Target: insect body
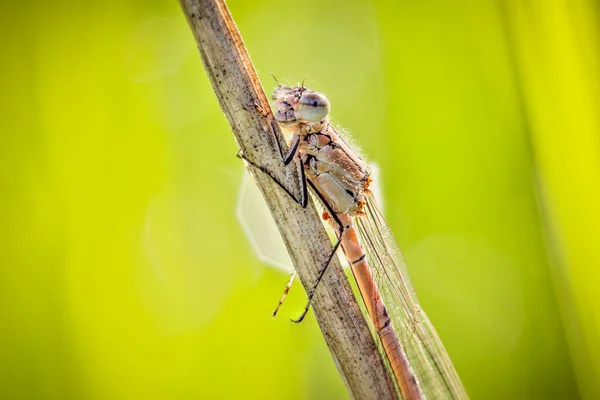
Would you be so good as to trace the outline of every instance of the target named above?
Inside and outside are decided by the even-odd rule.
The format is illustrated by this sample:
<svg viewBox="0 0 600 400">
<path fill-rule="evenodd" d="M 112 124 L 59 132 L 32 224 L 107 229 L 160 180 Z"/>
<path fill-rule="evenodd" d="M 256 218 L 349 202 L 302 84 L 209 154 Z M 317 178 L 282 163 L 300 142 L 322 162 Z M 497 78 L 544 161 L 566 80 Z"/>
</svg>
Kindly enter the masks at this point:
<svg viewBox="0 0 600 400">
<path fill-rule="evenodd" d="M 273 93 L 276 120 L 283 130 L 291 134 L 289 150 L 283 158 L 284 164 L 299 161 L 303 175 L 301 193 L 306 194 L 306 186 L 310 187 L 325 209 L 323 217 L 336 231 L 337 239 L 329 259 L 322 269 L 313 287 L 308 293 L 309 301 L 303 313 L 295 322 L 301 321 L 309 310 L 310 300 L 337 249 L 341 246 L 350 265 L 366 307 L 373 330 L 379 338 L 403 399 L 443 398 L 467 398 L 461 382 L 430 322 L 421 310 L 394 238 L 369 190 L 370 174 L 365 162 L 343 139 L 329 121 L 330 103 L 324 95 L 309 90 L 302 86 L 292 87 L 278 86 Z M 267 170 L 242 156 L 250 164 L 271 176 Z M 304 207 L 307 199 L 305 195 L 295 200 Z M 286 295 L 293 278 L 285 289 Z M 282 298 L 274 313 L 280 308 Z"/>
</svg>

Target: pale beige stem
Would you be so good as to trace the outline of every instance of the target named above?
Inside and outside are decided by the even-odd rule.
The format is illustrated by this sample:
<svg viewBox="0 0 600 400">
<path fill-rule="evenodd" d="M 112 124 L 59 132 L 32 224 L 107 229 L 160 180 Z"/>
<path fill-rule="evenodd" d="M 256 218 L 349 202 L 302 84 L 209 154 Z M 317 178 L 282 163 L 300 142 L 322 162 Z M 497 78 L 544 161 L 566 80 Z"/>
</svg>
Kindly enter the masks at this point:
<svg viewBox="0 0 600 400">
<path fill-rule="evenodd" d="M 230 124 L 236 140 L 245 157 L 268 168 L 276 178 L 290 188 L 299 188 L 299 176 L 292 167 L 288 168 L 283 166 L 275 137 L 284 142 L 281 133 L 273 118 L 268 102 L 235 24 L 224 2 L 216 0 L 180 0 L 181 4 L 198 45 L 202 60 L 222 109 Z M 365 319 L 360 310 L 345 274 L 336 257 L 333 261 L 318 288 L 312 302 L 317 321 L 340 373 L 353 397 L 359 399 L 388 399 L 397 397 L 394 385 Z M 253 175 L 276 221 L 301 281 L 306 288 L 311 287 L 331 250 L 331 244 L 312 202 L 304 210 L 266 176 L 258 172 Z M 232 158 L 236 152 L 231 148 Z M 198 133 L 208 135 L 208 131 Z"/>
</svg>

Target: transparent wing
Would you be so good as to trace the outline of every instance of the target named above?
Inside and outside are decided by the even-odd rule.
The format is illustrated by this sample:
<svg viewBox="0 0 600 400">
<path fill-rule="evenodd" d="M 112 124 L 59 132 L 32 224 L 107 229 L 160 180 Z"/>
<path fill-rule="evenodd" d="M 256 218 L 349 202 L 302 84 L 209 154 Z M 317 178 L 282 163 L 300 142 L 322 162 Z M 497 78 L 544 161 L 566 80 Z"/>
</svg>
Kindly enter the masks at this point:
<svg viewBox="0 0 600 400">
<path fill-rule="evenodd" d="M 284 243 L 280 235 L 276 225 L 259 189 L 250 177 L 249 173 L 245 170 L 239 192 L 236 213 L 237 218 L 245 233 L 258 259 L 271 266 L 289 273 L 293 270 L 292 263 Z"/>
<path fill-rule="evenodd" d="M 377 204 L 373 195 L 368 195 L 365 210 L 366 216 L 354 218 L 361 243 L 367 255 L 368 262 L 385 305 L 392 320 L 392 324 L 406 353 L 423 391 L 428 399 L 467 398 L 459 378 L 434 328 L 420 306 L 399 247 Z"/>
</svg>

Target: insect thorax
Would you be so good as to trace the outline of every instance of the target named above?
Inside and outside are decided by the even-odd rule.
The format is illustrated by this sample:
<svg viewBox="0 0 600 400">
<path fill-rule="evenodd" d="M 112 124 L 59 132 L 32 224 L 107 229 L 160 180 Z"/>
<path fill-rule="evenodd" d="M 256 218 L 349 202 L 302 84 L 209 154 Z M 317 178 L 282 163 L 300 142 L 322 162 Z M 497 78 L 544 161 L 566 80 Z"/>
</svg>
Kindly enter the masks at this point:
<svg viewBox="0 0 600 400">
<path fill-rule="evenodd" d="M 355 215 L 362 215 L 365 201 L 365 197 L 368 193 L 368 186 L 370 182 L 369 172 L 364 161 L 354 153 L 350 147 L 342 140 L 331 125 L 326 121 L 322 121 L 321 130 L 310 129 L 310 133 L 302 134 L 299 149 L 300 155 L 307 176 L 325 198 L 336 213 Z"/>
<path fill-rule="evenodd" d="M 337 133 L 335 129 L 329 122 L 328 116 L 329 110 L 329 102 L 325 96 L 319 93 L 311 91 L 302 86 L 290 87 L 278 86 L 272 95 L 275 102 L 275 117 L 283 130 L 291 133 L 300 139 L 298 150 L 307 177 L 314 185 L 336 214 L 362 215 L 370 181 L 369 172 L 364 161 L 355 153 Z"/>
</svg>

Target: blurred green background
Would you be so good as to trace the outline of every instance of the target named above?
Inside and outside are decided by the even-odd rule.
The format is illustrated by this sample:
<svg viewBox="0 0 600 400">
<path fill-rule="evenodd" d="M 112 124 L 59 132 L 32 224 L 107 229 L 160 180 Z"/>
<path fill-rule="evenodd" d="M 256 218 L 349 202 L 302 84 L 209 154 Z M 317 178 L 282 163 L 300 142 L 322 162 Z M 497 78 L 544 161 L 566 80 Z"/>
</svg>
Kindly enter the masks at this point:
<svg viewBox="0 0 600 400">
<path fill-rule="evenodd" d="M 268 317 L 288 276 L 258 261 L 233 214 L 243 170 L 229 127 L 217 104 L 190 32 L 176 1 L 157 1 L 53 2 L 2 2 L 0 20 L 2 39 L 2 140 L 0 160 L 0 399 L 345 398 L 347 394 L 312 315 L 300 326 L 287 322 L 304 306 L 305 292 L 295 286 L 276 322 Z M 268 92 L 275 85 L 268 72 L 289 83 L 302 81 L 331 98 L 333 119 L 350 130 L 368 158 L 381 166 L 386 213 L 404 253 L 423 306 L 438 330 L 471 396 L 476 399 L 600 398 L 600 296 L 600 154 L 599 3 L 580 0 L 516 1 L 341 1 L 307 0 L 300 2 L 230 0 L 230 8 Z"/>
</svg>

